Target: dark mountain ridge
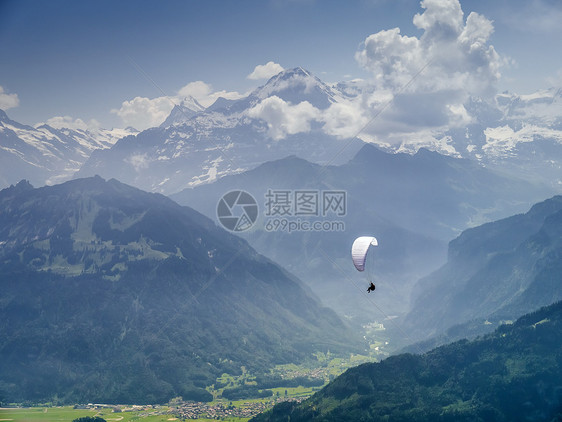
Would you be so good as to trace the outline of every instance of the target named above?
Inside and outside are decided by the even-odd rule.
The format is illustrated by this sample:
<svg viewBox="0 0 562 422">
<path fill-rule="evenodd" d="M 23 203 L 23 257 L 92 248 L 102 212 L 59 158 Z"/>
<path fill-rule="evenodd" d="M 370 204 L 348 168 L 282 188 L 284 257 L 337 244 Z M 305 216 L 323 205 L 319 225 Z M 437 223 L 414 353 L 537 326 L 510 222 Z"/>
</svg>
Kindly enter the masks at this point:
<svg viewBox="0 0 562 422">
<path fill-rule="evenodd" d="M 559 421 L 562 415 L 562 301 L 519 318 L 514 324 L 501 326 L 493 333 L 472 341 L 463 340 L 437 348 L 423 355 L 402 354 L 390 357 L 378 363 L 368 363 L 348 370 L 315 395 L 301 404 L 285 403 L 276 406 L 270 411 L 256 417 L 253 421 L 413 421 Z"/>
<path fill-rule="evenodd" d="M 333 312 L 323 307 L 295 277 L 254 251 L 245 241 L 222 230 L 206 217 L 159 194 L 150 194 L 115 181 L 94 177 L 36 189 L 24 181 L 0 192 L 0 381 L 0 401 L 5 402 L 39 401 L 78 402 L 164 402 L 178 394 L 187 399 L 205 400 L 211 396 L 203 389 L 224 372 L 239 373 L 242 365 L 252 371 L 267 371 L 272 364 L 304 359 L 316 350 L 360 350 L 362 343 Z"/>
<path fill-rule="evenodd" d="M 557 196 L 532 206 L 527 213 L 514 216 L 467 230 L 450 242 L 447 264 L 419 282 L 414 293 L 413 307 L 405 321 L 406 325 L 419 332 L 429 335 L 439 335 L 451 326 L 467 323 L 475 324 L 488 331 L 504 320 L 512 320 L 525 313 L 558 300 L 562 300 L 561 280 L 562 232 L 562 196 Z M 456 336 L 463 335 L 460 326 L 454 330 Z"/>
</svg>

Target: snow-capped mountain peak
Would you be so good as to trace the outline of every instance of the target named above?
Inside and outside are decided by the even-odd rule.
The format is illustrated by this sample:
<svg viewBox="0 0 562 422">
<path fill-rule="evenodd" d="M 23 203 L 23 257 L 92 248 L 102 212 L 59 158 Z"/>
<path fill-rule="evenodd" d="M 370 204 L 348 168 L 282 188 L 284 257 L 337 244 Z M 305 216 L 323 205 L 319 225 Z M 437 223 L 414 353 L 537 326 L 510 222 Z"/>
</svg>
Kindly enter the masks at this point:
<svg viewBox="0 0 562 422">
<path fill-rule="evenodd" d="M 92 130 L 63 128 L 56 128 L 46 124 L 39 124 L 35 127 L 22 124 L 10 119 L 4 111 L 0 110 L 0 187 L 8 186 L 22 179 L 28 179 L 35 185 L 41 186 L 67 180 L 74 174 L 96 149 L 107 149 L 114 145 L 119 138 L 138 133 L 135 129 L 96 129 Z"/>
<path fill-rule="evenodd" d="M 329 107 L 332 103 L 336 102 L 334 91 L 327 85 L 308 71 L 301 67 L 297 67 L 283 71 L 269 79 L 267 83 L 254 91 L 252 95 L 261 100 L 275 95 L 287 102 L 297 104 L 303 101 L 307 101 L 317 108 L 322 109 Z"/>
<path fill-rule="evenodd" d="M 188 96 L 184 98 L 183 98 L 180 104 L 180 106 L 187 108 L 197 113 L 198 112 L 205 110 L 205 106 L 204 108 L 193 96 Z"/>
<path fill-rule="evenodd" d="M 553 127 L 559 127 L 562 121 L 562 88 L 549 88 L 551 89 L 542 90 L 529 94 L 521 95 L 509 93 L 502 93 L 497 96 L 498 107 L 503 111 L 505 120 L 524 119 L 534 124 L 538 124 Z"/>
<path fill-rule="evenodd" d="M 180 103 L 175 105 L 170 114 L 166 119 L 159 127 L 168 127 L 174 125 L 183 124 L 190 120 L 194 116 L 199 113 L 205 110 L 205 109 L 193 96 L 189 96 L 182 99 Z"/>
<path fill-rule="evenodd" d="M 146 190 L 170 194 L 198 184 L 209 183 L 221 177 L 254 168 L 262 163 L 292 155 L 317 163 L 333 162 L 335 156 L 343 162 L 351 158 L 360 145 L 342 150 L 342 140 L 326 129 L 322 119 L 355 97 L 369 94 L 369 81 L 355 80 L 329 86 L 302 67 L 283 70 L 243 99 L 218 98 L 214 104 L 205 108 L 194 98 L 188 97 L 179 102 L 162 125 L 122 139 L 112 147 L 93 151 L 82 148 L 83 153 L 74 155 L 69 164 L 60 174 L 65 175 L 90 153 L 90 157 L 81 167 L 78 176 L 102 175 L 107 178 L 115 178 Z M 542 174 L 554 184 L 562 186 L 559 167 L 562 155 L 562 95 L 558 88 L 529 95 L 499 94 L 495 101 L 471 98 L 462 105 L 471 119 L 467 125 L 440 129 L 434 133 L 408 138 L 398 144 L 380 143 L 380 147 L 393 152 L 415 152 L 424 147 L 444 154 L 474 159 L 484 166 L 523 169 L 534 177 Z M 56 133 L 48 128 L 37 128 L 34 136 L 43 137 L 39 143 L 29 135 L 26 139 L 38 148 L 42 146 L 41 156 L 45 155 L 44 149 L 70 136 L 70 132 Z M 3 131 L 6 135 L 3 149 L 11 154 L 15 123 L 1 123 L 6 116 L 2 113 L 0 117 L 0 139 Z M 49 139 L 38 131 L 49 131 Z"/>
</svg>

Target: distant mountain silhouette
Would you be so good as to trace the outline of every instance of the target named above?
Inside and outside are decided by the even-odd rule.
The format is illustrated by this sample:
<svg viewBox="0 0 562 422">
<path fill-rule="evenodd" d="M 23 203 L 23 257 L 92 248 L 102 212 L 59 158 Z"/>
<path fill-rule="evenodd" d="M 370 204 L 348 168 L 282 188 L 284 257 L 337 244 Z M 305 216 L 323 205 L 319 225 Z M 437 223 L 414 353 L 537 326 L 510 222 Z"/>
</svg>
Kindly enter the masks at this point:
<svg viewBox="0 0 562 422">
<path fill-rule="evenodd" d="M 387 153 L 371 145 L 365 145 L 348 163 L 336 166 L 322 166 L 294 156 L 266 163 L 253 170 L 237 175 L 223 177 L 216 182 L 185 190 L 171 197 L 179 203 L 193 207 L 211 218 L 216 218 L 217 203 L 224 193 L 241 188 L 253 195 L 260 207 L 260 218 L 251 231 L 240 234 L 261 253 L 278 262 L 316 290 L 325 304 L 364 323 L 383 318 L 363 296 L 368 284 L 366 276 L 355 271 L 350 258 L 350 247 L 356 236 L 373 235 L 379 240 L 371 275 L 377 282 L 377 303 L 391 315 L 400 315 L 408 310 L 411 289 L 414 283 L 443 264 L 446 259 L 447 243 L 468 227 L 523 211 L 536 201 L 546 198 L 549 190 L 528 181 L 506 178 L 469 160 L 450 157 L 422 149 L 413 155 Z M 346 194 L 347 206 L 345 216 L 339 216 L 329 213 L 318 216 L 321 221 L 342 221 L 346 230 L 299 231 L 267 230 L 266 197 L 268 191 L 304 191 L 321 192 L 340 191 Z"/>
</svg>

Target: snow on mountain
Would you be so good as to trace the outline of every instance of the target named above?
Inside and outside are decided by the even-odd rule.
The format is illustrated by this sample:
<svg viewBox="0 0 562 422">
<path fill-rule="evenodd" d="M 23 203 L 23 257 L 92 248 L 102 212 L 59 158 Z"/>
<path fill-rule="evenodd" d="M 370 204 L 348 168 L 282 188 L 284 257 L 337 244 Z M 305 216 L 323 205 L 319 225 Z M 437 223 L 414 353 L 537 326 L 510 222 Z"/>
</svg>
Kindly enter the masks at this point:
<svg viewBox="0 0 562 422">
<path fill-rule="evenodd" d="M 479 114 L 476 123 L 468 127 L 464 137 L 470 140 L 470 145 L 462 154 L 480 161 L 483 165 L 520 175 L 524 175 L 532 179 L 549 182 L 557 192 L 562 187 L 562 174 L 561 170 L 562 156 L 562 89 L 554 88 L 526 95 L 504 93 L 496 96 L 495 111 L 490 104 L 484 112 Z M 459 137 L 452 136 L 459 145 Z"/>
<path fill-rule="evenodd" d="M 225 175 L 238 173 L 254 168 L 262 163 L 292 155 L 320 164 L 340 164 L 349 160 L 361 148 L 362 142 L 372 142 L 387 152 L 415 154 L 422 147 L 445 155 L 474 159 L 483 165 L 535 179 L 540 182 L 548 181 L 556 191 L 562 187 L 561 163 L 562 159 L 562 89 L 550 89 L 527 95 L 503 93 L 490 100 L 471 98 L 462 106 L 468 124 L 418 132 L 398 143 L 372 139 L 366 131 L 359 132 L 357 142 L 350 139 L 372 116 L 365 107 L 371 100 L 385 105 L 393 96 L 381 97 L 367 80 L 354 80 L 328 85 L 301 67 L 283 71 L 243 98 L 235 100 L 219 98 L 206 109 L 190 96 L 175 106 L 163 125 L 139 133 L 133 129 L 91 131 L 72 129 L 56 129 L 46 125 L 31 127 L 12 122 L 2 111 L 0 117 L 0 185 L 9 185 L 24 177 L 37 185 L 64 181 L 73 175 L 113 177 L 142 189 L 169 194 L 204 183 L 212 182 Z M 391 107 L 377 119 L 384 125 L 385 113 L 392 112 Z"/>
<path fill-rule="evenodd" d="M 340 96 L 347 99 L 355 99 L 366 91 L 369 87 L 368 82 L 362 79 L 355 79 L 353 80 L 340 82 L 333 84 L 331 88 Z"/>
<path fill-rule="evenodd" d="M 349 137 L 355 135 L 358 121 L 368 122 L 369 111 L 361 109 L 376 95 L 368 81 L 356 80 L 328 85 L 301 67 L 286 70 L 271 78 L 244 98 L 233 100 L 218 98 L 214 104 L 204 109 L 192 99 L 187 99 L 175 108 L 161 126 L 121 140 L 110 149 L 95 151 L 77 174 L 84 177 L 99 174 L 108 178 L 113 177 L 143 189 L 169 194 L 204 183 L 212 182 L 225 175 L 243 172 L 265 162 L 293 155 L 318 164 L 347 162 L 365 142 L 372 142 L 387 152 L 415 154 L 421 147 L 454 157 L 470 158 L 484 165 L 551 183 L 555 191 L 562 183 L 558 162 L 562 162 L 562 90 L 552 89 L 529 95 L 501 94 L 492 100 L 470 98 L 459 112 L 465 113 L 468 124 L 420 132 L 397 143 L 371 139 L 365 131 L 359 133 L 359 141 L 351 142 Z M 376 99 L 383 104 L 391 100 L 392 96 Z M 384 121 L 384 113 L 379 120 Z"/>
<path fill-rule="evenodd" d="M 560 192 L 562 188 L 562 95 L 561 88 L 552 88 L 527 95 L 503 93 L 488 101 L 480 98 L 470 98 L 464 105 L 467 114 L 470 118 L 470 123 L 456 128 L 445 128 L 441 131 L 430 131 L 417 133 L 415 137 L 397 144 L 376 143 L 380 148 L 388 152 L 403 152 L 415 154 L 421 147 L 447 155 L 472 159 L 488 167 L 541 182 L 550 183 L 554 193 Z M 348 95 L 354 95 L 354 85 L 338 84 L 337 88 Z M 362 139 L 369 141 L 365 134 L 361 134 Z"/>
<path fill-rule="evenodd" d="M 306 70 L 300 67 L 282 72 L 272 78 L 263 86 L 254 91 L 252 95 L 262 100 L 272 96 L 276 96 L 287 102 L 295 104 L 306 101 L 318 109 L 326 109 L 332 104 L 336 102 L 336 93 L 326 84 Z"/>
<path fill-rule="evenodd" d="M 506 93 L 501 94 L 497 96 L 498 107 L 503 111 L 505 120 L 522 119 L 529 123 L 546 126 L 553 128 L 562 129 L 562 88 L 552 88 L 547 90 L 543 90 L 527 95 L 521 95 Z"/>
<path fill-rule="evenodd" d="M 94 150 L 110 148 L 119 138 L 139 132 L 132 128 L 107 130 L 101 129 L 94 131 L 62 128 L 57 129 L 45 124 L 35 127 L 24 125 L 10 119 L 5 112 L 0 110 L 0 187 L 5 187 L 16 183 L 24 178 L 37 185 L 51 184 L 70 179 L 73 175 L 88 158 Z"/>
<path fill-rule="evenodd" d="M 196 114 L 206 109 L 195 99 L 191 95 L 182 100 L 180 104 L 174 106 L 170 114 L 166 119 L 160 126 L 163 127 L 168 127 L 168 126 L 186 123 L 190 119 Z"/>
<path fill-rule="evenodd" d="M 515 130 L 508 125 L 500 126 L 493 128 L 487 128 L 483 131 L 486 138 L 486 143 L 482 146 L 482 150 L 490 157 L 506 156 L 515 156 L 518 144 L 523 143 L 529 143 L 539 139 L 549 139 L 554 141 L 559 144 L 562 144 L 562 131 L 525 123 L 519 130 Z"/>
<path fill-rule="evenodd" d="M 238 173 L 255 167 L 265 162 L 293 155 L 318 163 L 343 163 L 352 157 L 362 145 L 359 141 L 347 148 L 342 148 L 350 142 L 326 134 L 322 129 L 322 123 L 314 119 L 317 114 L 337 101 L 338 93 L 306 70 L 299 67 L 281 72 L 246 97 L 238 100 L 219 99 L 207 109 L 192 113 L 176 107 L 164 124 L 118 141 L 110 150 L 96 150 L 76 175 L 82 178 L 98 174 L 104 177 L 117 179 L 145 190 L 171 194 L 186 188 L 213 181 L 225 175 Z"/>
</svg>

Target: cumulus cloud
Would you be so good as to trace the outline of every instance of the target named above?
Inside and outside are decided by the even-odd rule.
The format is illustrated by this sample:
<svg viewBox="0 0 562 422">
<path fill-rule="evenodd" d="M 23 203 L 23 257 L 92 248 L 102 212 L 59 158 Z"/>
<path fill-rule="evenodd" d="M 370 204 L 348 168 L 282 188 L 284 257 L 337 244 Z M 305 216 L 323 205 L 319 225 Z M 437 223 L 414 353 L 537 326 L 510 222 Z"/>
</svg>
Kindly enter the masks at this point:
<svg viewBox="0 0 562 422">
<path fill-rule="evenodd" d="M 124 101 L 119 109 L 112 109 L 111 112 L 118 115 L 126 126 L 131 126 L 141 130 L 160 125 L 168 116 L 174 106 L 174 101 L 167 97 L 160 97 L 152 99 L 144 97 L 136 97 L 129 101 Z"/>
<path fill-rule="evenodd" d="M 243 98 L 247 94 L 242 94 L 235 91 L 225 91 L 227 90 L 214 91 L 212 85 L 206 83 L 202 81 L 195 81 L 187 84 L 178 91 L 179 98 L 192 97 L 196 99 L 202 106 L 207 107 L 211 105 L 220 97 L 232 100 Z"/>
<path fill-rule="evenodd" d="M 178 95 L 185 97 L 191 96 L 199 101 L 201 99 L 208 97 L 212 91 L 212 86 L 202 81 L 194 81 L 196 82 L 191 82 L 184 86 L 178 91 Z"/>
<path fill-rule="evenodd" d="M 85 130 L 94 131 L 99 130 L 100 124 L 97 120 L 91 119 L 88 123 L 79 118 L 74 119 L 70 116 L 56 116 L 47 120 L 45 123 L 51 127 L 57 129 L 62 129 L 64 128 L 76 130 Z M 43 125 L 40 123 L 35 126 Z"/>
<path fill-rule="evenodd" d="M 364 113 L 364 109 L 359 104 L 352 102 L 340 103 L 334 103 L 323 112 L 321 119 L 324 124 L 323 127 L 324 132 L 338 138 L 348 138 L 356 136 L 368 121 L 368 117 Z"/>
<path fill-rule="evenodd" d="M 9 94 L 5 92 L 4 88 L 0 85 L 0 109 L 5 110 L 7 110 L 19 106 L 19 99 L 17 94 Z"/>
<path fill-rule="evenodd" d="M 310 103 L 305 101 L 295 105 L 291 104 L 276 96 L 272 96 L 265 99 L 249 110 L 247 113 L 249 117 L 262 119 L 268 124 L 268 135 L 275 140 L 279 140 L 284 138 L 288 135 L 310 131 L 312 122 L 321 118 L 321 112 Z"/>
<path fill-rule="evenodd" d="M 264 99 L 246 112 L 248 117 L 260 119 L 266 122 L 268 129 L 268 136 L 275 140 L 280 140 L 291 134 L 310 132 L 314 123 L 321 128 L 324 133 L 341 139 L 354 137 L 368 121 L 368 117 L 364 114 L 364 110 L 358 103 L 350 101 L 343 101 L 331 104 L 327 109 L 320 109 L 315 107 L 307 101 L 293 104 L 274 95 Z"/>
<path fill-rule="evenodd" d="M 362 49 L 356 53 L 356 59 L 361 66 L 374 74 L 374 84 L 380 89 L 387 87 L 393 88 L 397 88 L 401 86 L 418 71 L 423 61 L 422 53 L 419 47 L 420 41 L 414 37 L 401 36 L 399 27 L 388 30 L 384 30 L 370 36 L 364 41 Z"/>
<path fill-rule="evenodd" d="M 247 78 L 253 80 L 268 79 L 278 74 L 285 69 L 279 64 L 272 61 L 270 61 L 264 65 L 258 65 L 254 68 L 253 72 L 248 75 Z"/>
<path fill-rule="evenodd" d="M 232 91 L 214 91 L 212 86 L 202 81 L 195 81 L 187 84 L 179 89 L 175 95 L 167 97 L 159 97 L 151 99 L 144 97 L 137 97 L 128 101 L 124 101 L 119 109 L 112 109 L 111 112 L 118 115 L 122 120 L 125 126 L 131 126 L 141 130 L 160 125 L 169 115 L 174 106 L 181 103 L 186 97 L 194 97 L 203 107 L 207 107 L 212 104 L 220 97 L 228 99 L 238 99 L 247 95 Z"/>
<path fill-rule="evenodd" d="M 405 86 L 419 71 L 423 69 L 412 85 L 412 89 L 431 91 L 446 89 L 463 90 L 470 94 L 487 94 L 500 77 L 499 69 L 501 61 L 493 46 L 487 44 L 494 25 L 485 17 L 473 12 L 464 21 L 464 15 L 458 0 L 424 0 L 421 4 L 425 11 L 414 16 L 413 23 L 424 32 L 420 38 L 401 35 L 399 28 L 381 31 L 368 37 L 361 48 L 356 54 L 356 58 L 360 65 L 374 74 L 376 87 L 396 90 Z"/>
<path fill-rule="evenodd" d="M 503 60 L 488 41 L 494 29 L 491 21 L 474 11 L 465 18 L 459 0 L 422 0 L 421 5 L 424 11 L 413 16 L 413 24 L 424 32 L 420 37 L 412 37 L 401 34 L 400 29 L 396 28 L 381 31 L 367 37 L 355 56 L 360 66 L 372 73 L 372 90 L 364 95 L 370 97 L 362 102 L 368 106 L 368 114 L 373 115 L 385 108 L 384 113 L 375 123 L 367 128 L 369 135 L 376 135 L 386 139 L 396 138 L 422 131 L 433 130 L 437 133 L 445 128 L 465 125 L 472 120 L 463 104 L 472 96 L 491 98 L 496 92 L 496 84 L 500 76 L 500 70 Z"/>
</svg>

